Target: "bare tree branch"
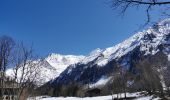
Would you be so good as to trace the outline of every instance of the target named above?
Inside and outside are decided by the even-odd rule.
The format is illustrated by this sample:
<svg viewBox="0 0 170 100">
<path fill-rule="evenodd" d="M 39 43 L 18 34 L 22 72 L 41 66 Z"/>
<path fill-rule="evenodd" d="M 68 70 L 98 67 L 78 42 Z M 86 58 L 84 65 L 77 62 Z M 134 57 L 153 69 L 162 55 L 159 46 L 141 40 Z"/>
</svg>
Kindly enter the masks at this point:
<svg viewBox="0 0 170 100">
<path fill-rule="evenodd" d="M 111 0 L 112 4 L 111 6 L 113 9 L 114 10 L 118 9 L 120 13 L 120 14 L 124 16 L 124 15 L 128 8 L 137 7 L 137 8 L 141 7 L 146 9 L 145 12 L 146 10 L 146 15 L 147 19 L 145 24 L 143 25 L 146 26 L 150 21 L 151 23 L 151 14 L 150 14 L 152 10 L 153 7 L 158 7 L 168 5 L 169 7 L 170 3 L 170 0 Z M 166 10 L 162 13 L 166 16 L 170 16 L 169 15 L 167 12 L 170 10 Z M 162 12 L 161 10 L 160 14 Z"/>
</svg>

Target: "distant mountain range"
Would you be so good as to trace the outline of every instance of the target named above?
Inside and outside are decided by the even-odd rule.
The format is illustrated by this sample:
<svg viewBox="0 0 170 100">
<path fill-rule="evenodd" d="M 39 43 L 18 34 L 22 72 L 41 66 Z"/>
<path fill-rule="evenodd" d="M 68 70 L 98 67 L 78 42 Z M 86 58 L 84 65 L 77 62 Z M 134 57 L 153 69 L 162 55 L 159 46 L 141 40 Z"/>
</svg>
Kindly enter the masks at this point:
<svg viewBox="0 0 170 100">
<path fill-rule="evenodd" d="M 115 67 L 119 66 L 126 70 L 130 72 L 135 73 L 136 65 L 133 63 L 137 63 L 145 58 L 153 57 L 155 58 L 161 55 L 165 55 L 165 60 L 166 58 L 168 63 L 170 59 L 170 19 L 166 19 L 141 32 L 139 32 L 135 34 L 131 37 L 120 43 L 114 46 L 104 49 L 97 49 L 91 52 L 89 55 L 85 56 L 79 55 L 81 56 L 70 55 L 50 54 L 47 58 L 43 59 L 40 65 L 41 67 L 41 72 L 40 70 L 42 84 L 43 84 L 49 81 L 49 84 L 53 86 L 61 84 L 68 84 L 72 82 L 75 82 L 84 84 L 103 85 L 110 81 L 112 78 L 114 72 L 115 74 Z M 11 73 L 10 69 L 6 72 L 9 74 Z"/>
<path fill-rule="evenodd" d="M 74 82 L 80 83 L 83 84 L 96 84 L 102 81 L 104 81 L 103 83 L 105 84 L 110 81 L 111 77 L 111 75 L 114 76 L 113 74 L 116 73 L 114 69 L 119 65 L 119 66 L 128 71 L 132 73 L 136 73 L 136 67 L 135 62 L 136 64 L 140 61 L 146 58 L 147 59 L 151 59 L 148 57 L 159 58 L 159 56 L 164 55 L 167 60 L 167 62 L 169 62 L 170 56 L 170 19 L 166 19 L 164 20 L 159 22 L 146 30 L 139 32 L 135 34 L 131 37 L 120 43 L 112 47 L 111 47 L 104 49 L 97 49 L 93 51 L 87 56 L 82 59 L 77 63 L 68 67 L 55 79 L 51 81 L 50 80 L 50 84 L 55 86 L 57 84 L 68 84 Z M 164 59 L 160 59 L 158 60 L 162 60 Z"/>
</svg>

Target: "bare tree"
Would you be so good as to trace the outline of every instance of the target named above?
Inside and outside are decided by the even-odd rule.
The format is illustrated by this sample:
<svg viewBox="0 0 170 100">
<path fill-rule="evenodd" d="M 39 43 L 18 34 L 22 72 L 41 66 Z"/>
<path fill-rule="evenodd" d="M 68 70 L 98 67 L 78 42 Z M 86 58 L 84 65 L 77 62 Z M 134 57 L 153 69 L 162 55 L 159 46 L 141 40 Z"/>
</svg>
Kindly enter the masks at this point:
<svg viewBox="0 0 170 100">
<path fill-rule="evenodd" d="M 15 81 L 13 81 L 18 83 L 18 88 L 19 88 L 18 90 L 17 97 L 19 100 L 23 100 L 31 94 L 29 93 L 33 88 L 36 83 L 39 73 L 39 67 L 38 60 L 36 63 L 35 58 L 33 55 L 33 51 L 32 48 L 28 48 L 23 45 L 23 43 L 22 43 L 18 45 L 17 45 L 13 53 L 14 53 L 13 65 L 16 66 L 13 69 L 13 77 Z"/>
<path fill-rule="evenodd" d="M 5 76 L 5 72 L 8 66 L 9 65 L 10 65 L 9 61 L 10 63 L 10 56 L 13 48 L 15 44 L 12 38 L 11 38 L 7 36 L 3 36 L 1 37 L 0 38 L 0 96 L 1 98 L 4 93 L 4 86 Z"/>
<path fill-rule="evenodd" d="M 151 10 L 154 10 L 151 8 L 157 7 L 158 9 L 160 8 L 161 10 L 161 6 L 162 7 L 166 8 L 162 11 L 161 12 L 163 15 L 168 16 L 169 16 L 168 11 L 170 9 L 169 5 L 170 7 L 170 0 L 111 0 L 113 9 L 116 10 L 116 9 L 120 10 L 120 13 L 124 15 L 124 14 L 127 10 L 129 8 L 134 8 L 132 7 L 137 8 L 141 8 L 139 7 L 144 8 L 145 8 L 147 19 L 146 24 L 148 24 L 151 20 L 151 13 L 150 15 Z"/>
<path fill-rule="evenodd" d="M 120 79 L 119 84 L 121 84 L 121 92 L 124 93 L 124 98 L 126 99 L 127 85 L 127 78 L 126 73 L 127 75 L 127 70 L 121 66 L 120 65 L 119 72 L 119 77 Z"/>
</svg>

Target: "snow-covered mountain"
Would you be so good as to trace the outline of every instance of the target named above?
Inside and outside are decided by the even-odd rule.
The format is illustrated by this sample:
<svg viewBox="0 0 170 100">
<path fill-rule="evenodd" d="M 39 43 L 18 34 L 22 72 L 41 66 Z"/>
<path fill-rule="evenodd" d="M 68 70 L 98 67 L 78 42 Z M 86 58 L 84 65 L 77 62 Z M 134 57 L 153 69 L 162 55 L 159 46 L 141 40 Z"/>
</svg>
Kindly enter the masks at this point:
<svg viewBox="0 0 170 100">
<path fill-rule="evenodd" d="M 33 62 L 39 64 L 37 65 L 39 68 L 38 77 L 36 78 L 38 83 L 36 84 L 41 85 L 59 76 L 61 72 L 62 72 L 69 66 L 75 64 L 79 62 L 83 59 L 84 59 L 84 56 L 67 55 L 55 54 L 53 53 L 51 54 L 45 58 L 44 59 L 40 59 L 36 61 Z M 13 76 L 14 76 L 12 67 L 11 69 L 8 69 L 6 73 L 8 74 L 6 75 Z M 20 75 L 22 74 L 18 74 L 19 75 L 18 77 L 22 76 Z"/>
<path fill-rule="evenodd" d="M 104 49 L 99 49 L 99 48 L 91 52 L 89 55 L 85 56 L 64 55 L 56 54 L 51 54 L 47 57 L 45 59 L 39 60 L 41 61 L 39 65 L 40 67 L 40 78 L 39 78 L 42 84 L 46 83 L 46 82 L 50 81 L 49 83 L 53 85 L 60 84 L 68 84 L 72 82 L 77 82 L 85 84 L 96 84 L 100 83 L 100 86 L 103 80 L 105 84 L 113 77 L 110 77 L 114 71 L 115 67 L 118 65 L 127 70 L 133 72 L 134 67 L 136 66 L 132 63 L 137 62 L 143 58 L 144 57 L 153 56 L 159 53 L 161 53 L 165 54 L 168 60 L 170 59 L 170 19 L 166 19 L 141 32 L 139 32 L 135 34 L 131 37 L 120 43 L 114 46 Z M 7 71 L 7 75 L 11 75 L 12 68 Z"/>
<path fill-rule="evenodd" d="M 43 60 L 42 64 L 40 65 L 41 67 L 40 76 L 43 78 L 41 78 L 43 82 L 44 83 L 49 81 L 59 76 L 60 74 L 61 73 L 69 66 L 77 63 L 81 61 L 83 61 L 81 60 L 85 57 L 83 56 L 67 55 L 55 54 L 53 53 L 51 54 Z"/>
<path fill-rule="evenodd" d="M 59 76 L 59 74 L 65 70 L 69 65 L 72 65 L 82 61 L 83 58 L 84 60 L 84 56 L 80 55 L 82 56 L 68 55 L 53 54 L 55 53 L 51 54 L 46 58 L 45 58 L 44 62 L 45 61 L 52 67 L 57 71 L 51 76 L 55 77 Z"/>
<path fill-rule="evenodd" d="M 118 64 L 127 70 L 132 70 L 134 66 L 133 63 L 138 61 L 144 57 L 152 56 L 157 54 L 161 52 L 161 53 L 165 54 L 168 59 L 170 52 L 170 19 L 166 19 L 164 20 L 141 32 L 139 32 L 135 34 L 131 37 L 120 43 L 114 46 L 104 49 L 97 49 L 93 51 L 81 61 L 79 63 L 69 66 L 66 70 L 61 73 L 59 77 L 49 83 L 54 85 L 57 84 L 68 84 L 71 82 L 77 82 L 86 84 L 89 83 L 97 83 L 102 77 L 106 77 L 110 78 L 109 74 L 113 73 L 114 69 L 114 67 Z"/>
</svg>

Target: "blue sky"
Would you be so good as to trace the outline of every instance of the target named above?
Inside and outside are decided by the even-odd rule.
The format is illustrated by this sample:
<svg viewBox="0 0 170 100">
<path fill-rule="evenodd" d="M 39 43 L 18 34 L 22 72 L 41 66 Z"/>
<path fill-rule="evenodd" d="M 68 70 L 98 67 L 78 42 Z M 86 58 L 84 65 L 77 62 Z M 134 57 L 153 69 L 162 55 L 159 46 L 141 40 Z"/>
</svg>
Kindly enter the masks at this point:
<svg viewBox="0 0 170 100">
<path fill-rule="evenodd" d="M 110 6 L 105 2 L 108 0 L 0 0 L 0 35 L 8 35 L 14 38 L 15 40 L 22 41 L 29 45 L 33 43 L 35 52 L 40 56 L 45 56 L 51 53 L 70 54 L 81 55 L 86 55 L 93 50 L 97 48 L 104 48 L 112 46 L 120 42 L 134 34 L 134 31 L 138 29 L 140 25 L 144 23 L 146 17 L 143 10 L 129 9 L 123 18 L 118 16 L 118 12 L 112 10 Z"/>
</svg>

